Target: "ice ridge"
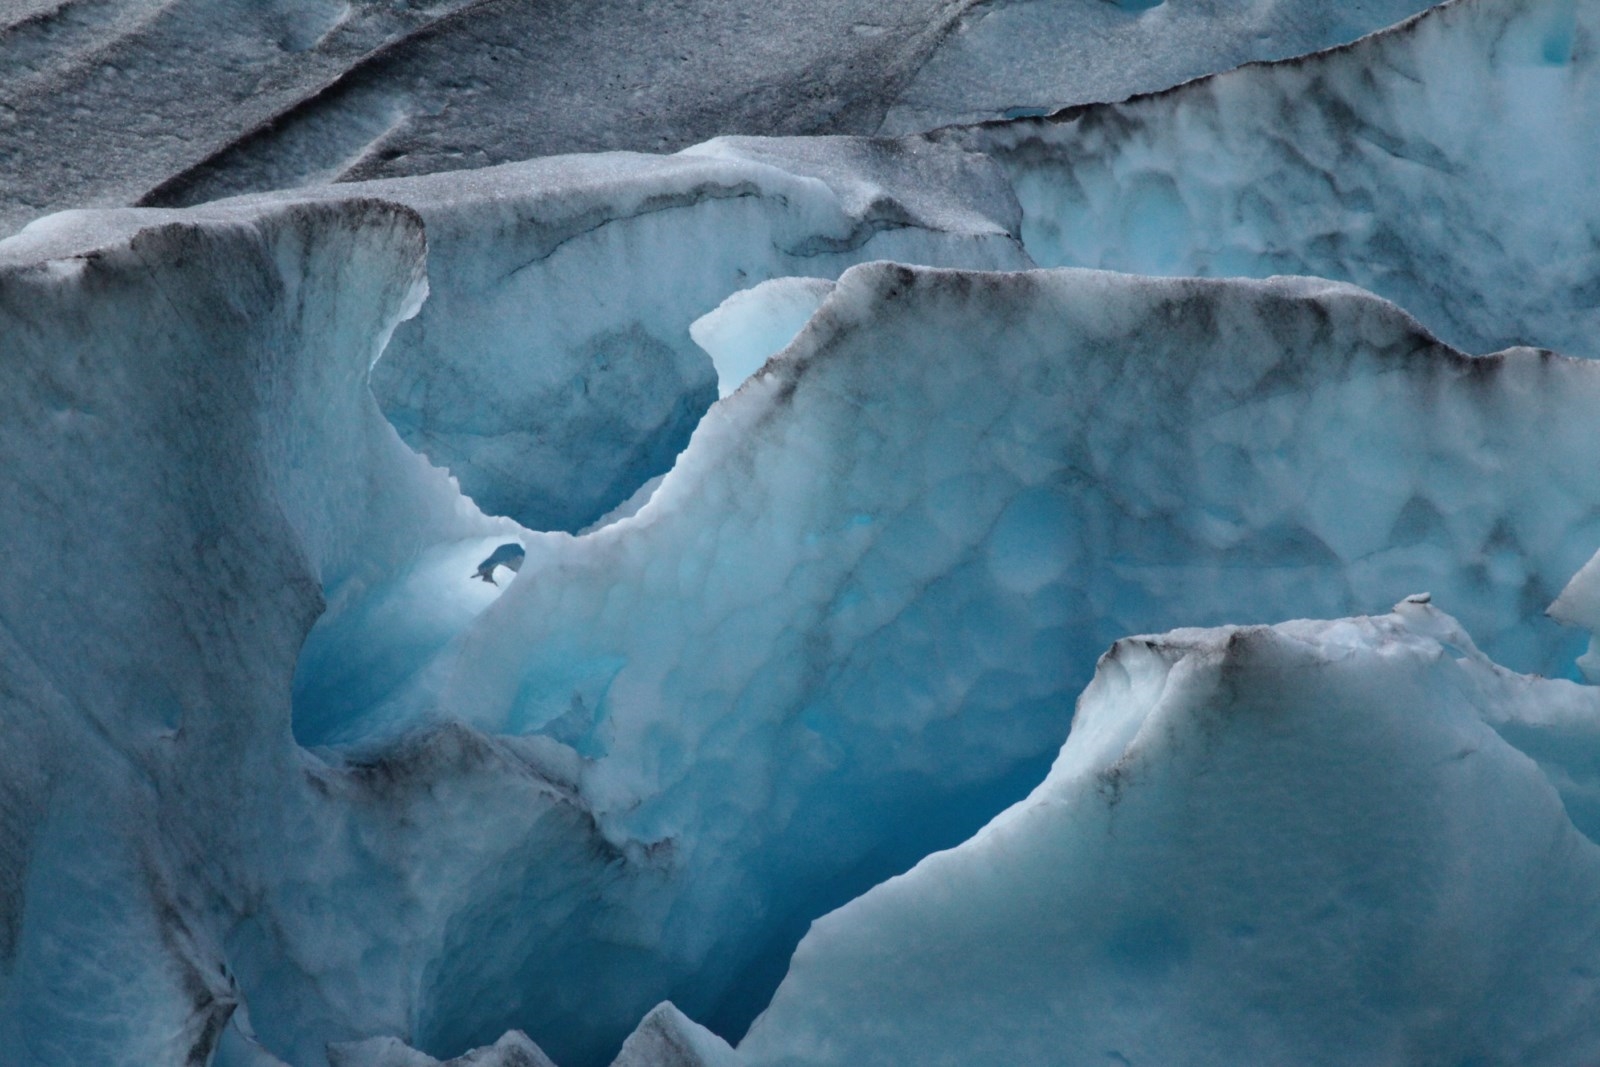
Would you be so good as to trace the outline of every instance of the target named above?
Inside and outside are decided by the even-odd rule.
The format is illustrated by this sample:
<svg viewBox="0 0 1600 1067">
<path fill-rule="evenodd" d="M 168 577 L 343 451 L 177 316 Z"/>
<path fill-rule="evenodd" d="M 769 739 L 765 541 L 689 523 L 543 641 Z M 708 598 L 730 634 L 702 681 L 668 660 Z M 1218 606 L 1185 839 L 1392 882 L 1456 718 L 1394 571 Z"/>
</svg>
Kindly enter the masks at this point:
<svg viewBox="0 0 1600 1067">
<path fill-rule="evenodd" d="M 172 199 L 264 175 L 374 176 L 177 209 L 67 211 L 0 243 L 0 755 L 0 1064 L 283 1067 L 802 1067 L 887 1063 L 1585 1063 L 1599 1056 L 1600 753 L 1600 629 L 1600 365 L 1595 356 L 1595 8 L 1568 0 L 1457 0 L 1342 49 L 1229 72 L 1138 99 L 909 137 L 719 138 L 664 157 L 617 151 L 403 177 L 493 140 L 504 119 L 489 64 L 593 46 L 516 35 L 567 16 L 486 0 L 414 10 L 258 4 L 214 43 L 234 63 L 222 95 L 267 72 L 260 157 L 213 156 Z M 961 79 L 1074 27 L 1141 49 L 1215 5 L 895 2 L 860 24 L 792 106 L 732 80 L 658 132 L 667 142 L 734 109 L 781 129 L 858 127 L 1012 108 Z M 0 59 L 49 115 L 53 85 L 115 86 L 120 62 L 229 23 L 226 4 L 65 1 L 0 15 Z M 1267 3 L 1122 74 L 1133 80 L 1232 63 L 1241 27 L 1269 54 L 1394 15 L 1399 8 Z M 855 6 L 817 8 L 775 83 L 786 85 Z M 623 69 L 660 13 L 612 6 Z M 434 80 L 474 32 L 475 104 Z M 785 0 L 720 38 L 723 44 L 797 17 Z M 177 162 L 215 150 L 236 99 Z M 317 53 L 304 68 L 255 54 L 269 29 L 279 50 Z M 1049 93 L 1061 74 L 1041 66 L 1005 91 Z M 640 124 L 678 106 L 643 99 Z"/>
<path fill-rule="evenodd" d="M 1592 1017 L 1600 990 L 1589 962 L 1599 947 L 1600 849 L 1574 831 L 1550 782 L 1484 723 L 1571 702 L 1591 724 L 1600 719 L 1595 690 L 1504 674 L 1434 638 L 1455 624 L 1431 606 L 1404 602 L 1389 616 L 1172 633 L 1119 640 L 1102 658 L 1053 769 L 1036 791 L 956 849 L 935 855 L 815 924 L 796 952 L 788 978 L 739 1050 L 741 1064 L 1066 1063 L 1579 1063 L 1600 1054 Z"/>
<path fill-rule="evenodd" d="M 1023 241 L 1041 266 L 1074 265 L 1161 275 L 1265 276 L 1302 273 L 1350 281 L 1399 303 L 1450 343 L 1475 352 L 1531 343 L 1586 357 L 1600 355 L 1600 260 L 1594 235 L 1600 228 L 1595 161 L 1600 159 L 1600 7 L 1568 0 L 1454 0 L 1405 23 L 1344 47 L 1281 62 L 1253 65 L 1131 100 L 940 134 L 989 155 L 1006 167 L 1024 210 Z"/>
</svg>

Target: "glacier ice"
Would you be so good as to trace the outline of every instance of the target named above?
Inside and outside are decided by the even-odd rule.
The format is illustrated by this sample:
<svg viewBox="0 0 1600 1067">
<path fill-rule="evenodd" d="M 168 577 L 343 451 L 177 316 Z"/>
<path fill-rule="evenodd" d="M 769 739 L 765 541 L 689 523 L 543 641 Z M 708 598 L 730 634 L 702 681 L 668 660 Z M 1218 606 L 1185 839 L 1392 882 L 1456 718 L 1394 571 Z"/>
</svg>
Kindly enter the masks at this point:
<svg viewBox="0 0 1600 1067">
<path fill-rule="evenodd" d="M 1600 200 L 1595 180 L 1600 157 L 1600 6 L 1571 0 L 1459 0 L 1343 49 L 1239 69 L 1146 97 L 948 134 L 954 141 L 987 152 L 1007 167 L 1024 208 L 1023 238 L 1041 266 L 1075 265 L 1163 275 L 1314 275 L 1353 282 L 1399 303 L 1445 340 L 1475 352 L 1534 343 L 1576 355 L 1600 356 L 1600 245 Z"/>
<path fill-rule="evenodd" d="M 1116 96 L 1242 62 L 1332 44 L 1424 6 L 1422 0 L 1273 0 L 1172 0 L 1133 19 L 1101 0 L 998 4 L 956 0 L 783 0 L 732 8 L 719 0 L 659 4 L 598 0 L 580 6 L 451 0 L 405 3 L 347 0 L 17 0 L 0 13 L 0 237 L 48 211 L 89 206 L 179 206 L 249 191 L 477 168 L 549 154 L 624 149 L 668 152 L 720 134 L 873 134 L 888 125 L 904 132 L 963 119 L 993 103 L 1060 106 Z"/>
<path fill-rule="evenodd" d="M 932 856 L 812 926 L 771 1006 L 738 1049 L 742 1064 L 1192 1063 L 1585 1063 L 1600 1055 L 1594 1016 L 1600 997 L 1600 848 L 1574 830 L 1552 785 L 1484 720 L 1539 713 L 1546 701 L 1578 703 L 1590 724 L 1600 722 L 1600 694 L 1568 683 L 1507 675 L 1460 642 L 1455 622 L 1425 603 L 1403 602 L 1389 616 L 1201 630 L 1119 640 L 1105 655 L 1079 704 L 1071 734 L 1044 783 L 958 848 Z"/>
<path fill-rule="evenodd" d="M 1094 653 L 1125 632 L 1348 609 L 1421 585 L 1461 599 L 1495 654 L 1543 663 L 1571 652 L 1525 619 L 1600 543 L 1592 421 L 1597 365 L 1528 350 L 1471 358 L 1440 345 L 1394 306 L 1334 282 L 1155 280 L 1082 271 L 983 273 L 864 264 L 845 273 L 800 336 L 741 389 L 713 406 L 673 470 L 636 513 L 580 538 L 485 517 L 400 441 L 364 386 L 379 347 L 423 298 L 423 219 L 409 208 L 364 197 L 60 216 L 0 246 L 6 332 L 29 346 L 10 367 L 4 435 L 14 569 L 4 586 L 10 704 L 4 852 L 12 857 L 0 1040 L 41 1062 L 161 1063 L 225 1039 L 232 1058 L 314 1065 L 326 1045 L 395 1036 L 438 1060 L 522 1028 L 560 1064 L 601 1063 L 662 998 L 727 1034 L 759 1011 L 808 921 L 968 834 L 1044 774 Z M 517 540 L 528 561 L 503 592 L 466 577 L 496 546 Z M 330 689 L 296 729 L 344 747 L 301 751 L 290 732 L 290 681 L 298 662 L 301 689 Z M 102 1025 L 85 1026 L 58 989 L 87 989 Z M 71 588 L 83 559 L 96 559 L 94 614 Z M 27 907 L 67 894 L 78 908 Z"/>
<path fill-rule="evenodd" d="M 1032 265 L 1015 240 L 1020 213 L 999 169 L 982 157 L 922 142 L 831 138 L 794 142 L 740 137 L 715 141 L 669 157 L 619 153 L 545 159 L 459 174 L 315 187 L 236 201 L 253 204 L 348 198 L 389 200 L 415 209 L 427 224 L 431 292 L 418 317 L 398 328 L 371 381 L 380 404 L 407 442 L 457 477 L 464 491 L 485 510 L 535 529 L 581 530 L 627 499 L 641 484 L 666 470 L 716 393 L 714 368 L 688 335 L 688 326 L 734 292 L 771 277 L 795 274 L 834 276 L 851 264 L 881 258 L 948 266 L 1011 269 Z"/>
<path fill-rule="evenodd" d="M 491 160 L 508 70 L 554 46 L 503 47 L 528 16 L 518 5 L 306 5 L 70 0 L 0 14 L 0 98 L 16 182 L 74 200 L 174 200 L 318 177 L 374 176 L 178 210 L 67 211 L 0 243 L 0 528 L 10 552 L 0 591 L 0 1063 L 297 1067 L 702 1067 L 873 1062 L 1582 1062 L 1594 1057 L 1595 843 L 1600 840 L 1600 689 L 1545 676 L 1595 670 L 1600 531 L 1595 364 L 1524 344 L 1593 355 L 1593 10 L 1558 0 L 1461 0 L 1343 49 L 1226 74 L 1128 102 L 905 138 L 720 138 L 665 157 L 606 152 L 417 177 L 377 177 Z M 857 25 L 836 58 L 792 101 L 754 94 L 734 107 L 840 130 L 1029 110 L 1062 86 L 1174 77 L 1369 29 L 1407 4 L 949 4 L 930 22 L 910 0 Z M 217 81 L 216 116 L 141 153 L 95 132 L 132 106 L 131 138 L 174 113 L 142 82 L 144 58 L 210 31 L 216 49 L 171 84 Z M 656 132 L 674 147 L 749 87 L 735 78 L 687 105 L 665 77 L 616 142 L 681 106 Z M 637 28 L 684 15 L 601 6 L 622 45 L 591 73 L 627 69 Z M 1036 260 L 1176 274 L 1318 272 L 1250 281 L 1031 270 Z M 828 3 L 782 61 L 778 85 L 853 7 Z M 990 59 L 1035 57 L 1071 25 L 1084 35 L 1020 77 Z M 432 81 L 468 37 L 481 44 L 459 85 Z M 1067 62 L 1097 45 L 1088 27 L 1115 28 L 1109 68 Z M 36 133 L 81 88 L 53 156 Z M 99 152 L 104 172 L 49 178 L 56 164 Z M 796 13 L 780 3 L 735 30 L 749 36 Z M 547 137 L 547 116 L 521 114 L 522 137 Z M 238 141 L 240 114 L 278 116 Z"/>
<path fill-rule="evenodd" d="M 719 396 L 726 397 L 794 339 L 835 287 L 829 279 L 806 277 L 776 278 L 737 292 L 690 325 L 690 336 L 708 353 L 717 371 Z"/>
<path fill-rule="evenodd" d="M 428 721 L 464 722 L 486 733 L 541 737 L 573 752 L 576 788 L 607 839 L 639 851 L 661 879 L 623 910 L 663 916 L 629 936 L 649 939 L 660 977 L 675 965 L 696 975 L 692 989 L 660 989 L 693 1016 L 728 1031 L 751 1006 L 727 991 L 757 988 L 807 919 L 939 845 L 957 842 L 998 800 L 1040 774 L 1095 653 L 1118 636 L 1188 621 L 1263 620 L 1312 609 L 1334 615 L 1420 585 L 1459 597 L 1498 655 L 1558 670 L 1574 646 L 1536 616 L 1599 538 L 1590 418 L 1600 367 L 1527 349 L 1473 359 L 1441 346 L 1396 308 L 1348 286 L 1304 280 L 1262 282 L 1155 281 L 1089 272 L 990 275 L 869 265 L 847 272 L 802 335 L 743 388 L 712 408 L 677 465 L 639 512 L 582 538 L 529 534 L 523 577 L 399 690 L 344 723 L 344 740 L 372 744 Z"/>
</svg>

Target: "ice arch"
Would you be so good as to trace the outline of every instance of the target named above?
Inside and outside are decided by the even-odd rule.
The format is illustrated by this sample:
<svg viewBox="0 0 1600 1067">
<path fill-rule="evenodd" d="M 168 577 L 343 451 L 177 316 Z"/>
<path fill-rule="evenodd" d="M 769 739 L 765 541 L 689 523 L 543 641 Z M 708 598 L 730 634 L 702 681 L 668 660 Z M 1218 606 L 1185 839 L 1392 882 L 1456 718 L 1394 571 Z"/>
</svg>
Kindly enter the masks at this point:
<svg viewBox="0 0 1600 1067">
<path fill-rule="evenodd" d="M 689 336 L 689 325 L 732 293 L 776 276 L 835 276 L 852 264 L 880 258 L 986 270 L 1031 267 L 1016 238 L 1019 210 L 1000 169 L 978 155 L 925 142 L 839 138 L 804 139 L 724 138 L 670 156 L 618 153 L 546 158 L 474 171 L 300 189 L 232 201 L 242 205 L 377 198 L 411 207 L 427 224 L 430 295 L 417 316 L 397 329 L 371 379 L 379 404 L 409 444 L 457 477 L 464 493 L 490 514 L 504 515 L 531 529 L 577 531 L 589 526 L 669 467 L 718 391 L 712 363 Z"/>
</svg>

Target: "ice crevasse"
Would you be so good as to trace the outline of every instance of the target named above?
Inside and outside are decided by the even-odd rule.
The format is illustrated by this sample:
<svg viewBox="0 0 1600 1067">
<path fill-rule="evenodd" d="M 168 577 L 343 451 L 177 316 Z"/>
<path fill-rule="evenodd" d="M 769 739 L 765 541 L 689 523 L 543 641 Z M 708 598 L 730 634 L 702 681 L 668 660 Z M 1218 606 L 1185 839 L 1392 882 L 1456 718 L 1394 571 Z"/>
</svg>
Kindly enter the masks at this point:
<svg viewBox="0 0 1600 1067">
<path fill-rule="evenodd" d="M 1044 774 L 1096 652 L 1120 635 L 1211 617 L 1347 611 L 1396 583 L 1479 604 L 1553 594 L 1592 548 L 1595 365 L 1526 349 L 1470 358 L 1441 345 L 1394 306 L 1338 283 L 1163 281 L 1080 271 L 992 274 L 871 265 L 848 271 L 785 353 L 713 409 L 651 502 L 634 516 L 578 539 L 485 518 L 396 438 L 364 388 L 365 366 L 421 293 L 421 221 L 404 207 L 352 201 L 67 217 L 10 249 L 7 311 L 52 374 L 18 379 L 9 445 L 33 508 L 80 516 L 62 537 L 17 514 L 11 531 L 30 583 L 8 583 L 8 618 L 35 613 L 12 662 L 32 665 L 17 744 L 54 784 L 19 772 L 6 801 L 52 817 L 6 821 L 23 873 L 10 900 L 38 902 L 86 885 L 75 909 L 18 906 L 7 974 L 6 1035 L 42 1063 L 100 1054 L 110 1062 L 163 1062 L 189 1045 L 301 1063 L 387 1033 L 442 1055 L 489 1042 L 515 1021 L 560 1062 L 592 1062 L 665 997 L 701 1019 L 748 1017 L 809 919 L 977 828 L 995 801 Z M 525 543 L 529 562 L 502 595 L 490 589 L 413 678 L 371 709 L 344 751 L 307 755 L 290 737 L 288 677 L 324 589 L 379 588 L 438 551 L 459 559 L 453 582 L 508 534 Z M 102 1033 L 64 1021 L 92 950 L 97 975 L 127 975 L 92 1000 L 145 1005 Z M 42 638 L 87 633 L 64 583 L 74 560 L 94 560 L 103 602 L 95 651 Z M 1539 633 L 1492 625 L 1516 613 L 1485 610 L 1485 638 L 1530 655 L 1559 655 Z M 721 1047 L 676 1014 L 656 1014 L 660 1043 Z M 189 610 L 153 628 L 149 610 L 184 591 Z M 1387 465 L 1349 461 L 1390 434 Z M 174 387 L 202 367 L 210 377 L 201 393 Z"/>
<path fill-rule="evenodd" d="M 0 1047 L 21 1062 L 367 1067 L 932 1063 L 1583 1062 L 1595 1057 L 1596 690 L 1562 678 L 1584 639 L 1543 616 L 1595 628 L 1600 364 L 1508 341 L 1584 346 L 1595 261 L 1580 173 L 1544 168 L 1572 235 L 1485 198 L 1449 209 L 1468 235 L 1495 235 L 1481 264 L 1430 240 L 1423 205 L 1510 159 L 1509 141 L 1451 155 L 1383 79 L 1488 49 L 1484 107 L 1512 107 L 1519 76 L 1577 130 L 1563 151 L 1584 155 L 1594 16 L 1580 4 L 1463 0 L 1349 49 L 1221 76 L 1143 101 L 908 140 L 720 141 L 667 158 L 614 154 L 264 195 L 183 211 L 69 212 L 1 243 L 3 533 L 14 561 L 0 585 L 6 773 L 0 776 Z M 1349 186 L 1303 202 L 1312 215 L 1370 206 L 1370 241 L 1337 248 L 1271 198 L 1272 166 L 1202 193 L 1183 149 L 1248 136 L 1267 99 L 1301 119 L 1300 151 L 1223 157 L 1305 161 L 1329 145 Z M 1217 204 L 1215 232 L 1166 227 L 1160 244 L 1094 242 L 1115 201 L 1163 167 L 1182 205 Z M 1370 114 L 1319 141 L 1322 118 L 1284 101 L 1313 80 Z M 1294 269 L 1345 278 L 1214 279 L 1026 269 L 1035 260 L 1204 274 Z M 469 580 L 474 566 L 508 542 L 527 560 L 501 588 Z M 1492 276 L 1549 237 L 1556 252 L 1518 288 Z M 675 248 L 708 233 L 728 240 L 675 277 Z M 1519 148 L 1557 153 L 1550 122 L 1521 126 Z M 1095 250 L 1157 251 L 1171 263 L 1094 262 Z M 1270 249 L 1253 259 L 1206 258 L 1225 239 Z"/>
</svg>

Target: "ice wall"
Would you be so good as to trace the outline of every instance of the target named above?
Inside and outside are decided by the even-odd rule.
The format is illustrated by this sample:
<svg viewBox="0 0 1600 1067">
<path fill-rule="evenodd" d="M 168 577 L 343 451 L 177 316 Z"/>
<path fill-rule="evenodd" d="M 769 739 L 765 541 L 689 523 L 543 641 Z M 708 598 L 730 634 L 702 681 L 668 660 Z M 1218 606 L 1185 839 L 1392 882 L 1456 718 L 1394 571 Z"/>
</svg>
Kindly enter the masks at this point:
<svg viewBox="0 0 1600 1067">
<path fill-rule="evenodd" d="M 1474 351 L 1534 343 L 1577 355 L 1600 356 L 1600 255 L 1593 235 L 1600 230 L 1600 7 L 1571 0 L 1455 0 L 1415 21 L 1341 49 L 1224 74 L 1148 97 L 950 134 L 958 142 L 990 153 L 1007 168 L 1024 208 L 1023 240 L 1040 265 L 1075 265 L 1163 275 L 1307 274 L 1352 281 L 1397 302 L 1452 344 Z"/>
<path fill-rule="evenodd" d="M 579 788 L 582 759 L 546 738 L 494 740 L 453 726 L 324 760 L 303 755 L 288 737 L 288 686 L 301 640 L 325 597 L 347 643 L 321 662 L 315 641 L 299 659 L 315 671 L 350 670 L 371 686 L 371 643 L 399 643 L 401 672 L 427 663 L 430 641 L 467 621 L 489 601 L 463 603 L 457 585 L 493 597 L 466 577 L 484 549 L 518 530 L 483 517 L 399 441 L 375 408 L 364 379 L 384 340 L 421 299 L 422 228 L 412 211 L 367 199 L 322 203 L 59 216 L 6 243 L 6 336 L 21 338 L 6 448 L 18 575 L 4 587 L 6 628 L 31 643 L 6 656 L 8 749 L 5 929 L 11 930 L 0 1029 L 33 1063 L 162 1063 L 207 1056 L 223 1034 L 219 1063 L 320 1064 L 324 1044 L 395 1034 L 444 1056 L 492 1039 L 512 1021 L 534 1027 L 566 1063 L 603 1062 L 653 1002 L 702 984 L 690 961 L 663 959 L 659 927 L 670 866 L 656 843 L 602 836 Z"/>
<path fill-rule="evenodd" d="M 322 1065 L 325 1044 L 392 1034 L 414 1039 L 423 1002 L 448 1006 L 451 924 L 499 900 L 502 915 L 528 905 L 505 885 L 549 864 L 570 880 L 544 878 L 546 951 L 606 961 L 608 941 L 570 918 L 575 905 L 625 868 L 538 743 L 495 743 L 461 730 L 442 730 L 354 761 L 323 762 L 295 747 L 289 732 L 290 684 L 301 642 L 322 605 L 322 592 L 399 579 L 418 556 L 507 535 L 509 524 L 483 518 L 443 477 L 403 446 L 373 404 L 364 379 L 385 338 L 422 297 L 423 232 L 416 214 L 394 205 L 352 200 L 332 205 L 64 216 L 0 247 L 0 312 L 9 349 L 3 436 L 6 535 L 15 564 L 0 587 L 5 737 L 0 850 L 0 1045 L 11 1062 L 40 1065 L 204 1063 Z"/>
<path fill-rule="evenodd" d="M 490 528 L 392 435 L 360 385 L 386 334 L 421 298 L 422 225 L 411 212 L 389 205 L 357 202 L 259 213 L 73 215 L 0 246 L 0 331 L 7 339 L 0 437 L 5 500 L 0 519 L 11 563 L 0 583 L 5 774 L 0 775 L 0 1045 L 14 1063 L 202 1064 L 241 997 L 225 943 L 238 916 L 260 908 L 263 880 L 286 872 L 276 851 L 290 799 L 305 793 L 305 767 L 288 735 L 288 686 L 301 640 L 321 606 L 320 583 L 393 565 L 411 543 Z"/>
<path fill-rule="evenodd" d="M 521 1027 L 560 1064 L 603 1063 L 650 1006 L 665 998 L 730 1034 L 763 1005 L 807 921 L 967 834 L 1044 772 L 1092 655 L 1116 635 L 1194 618 L 1245 620 L 1351 605 L 1425 585 L 1472 603 L 1488 646 L 1554 657 L 1523 609 L 1579 566 L 1596 541 L 1592 365 L 1528 350 L 1472 359 L 1439 345 L 1390 304 L 1330 283 L 1159 281 L 1085 272 L 982 274 L 867 265 L 847 273 L 810 324 L 765 371 L 713 408 L 678 465 L 639 514 L 585 537 L 529 533 L 483 517 L 398 440 L 365 390 L 364 371 L 421 294 L 422 233 L 417 215 L 388 203 L 347 201 L 61 217 L 3 245 L 6 331 L 27 346 L 12 366 L 5 450 L 17 568 L 4 587 L 8 749 L 3 1034 L 40 1064 L 174 1062 L 227 1036 L 222 1064 L 318 1064 L 325 1045 L 392 1036 L 443 1059 Z M 389 699 L 346 721 L 361 742 L 343 753 L 303 754 L 288 735 L 289 679 L 324 588 L 343 629 L 316 653 L 336 664 L 404 624 L 440 630 Z M 485 548 L 511 535 L 527 542 L 528 563 L 498 599 L 464 607 L 455 595 Z M 340 612 L 362 597 L 400 605 L 389 615 Z M 1541 755 L 1581 786 L 1585 768 Z"/>
<path fill-rule="evenodd" d="M 1593 754 L 1600 708 L 1595 689 L 1496 671 L 1442 612 L 1405 602 L 1391 616 L 1193 631 L 1119 640 L 1101 660 L 1054 767 L 1039 788 L 960 847 L 934 856 L 813 925 L 772 1005 L 739 1048 L 742 1064 L 1239 1064 L 1581 1063 L 1600 1055 L 1594 1020 L 1600 989 L 1591 961 L 1600 949 L 1600 850 L 1571 827 L 1557 794 L 1535 765 L 1486 725 L 1569 704 L 1590 726 L 1586 752 Z"/>
<path fill-rule="evenodd" d="M 772 277 L 796 274 L 833 277 L 851 264 L 876 259 L 1002 270 L 1032 265 L 1015 240 L 1019 211 L 1000 170 L 982 157 L 917 141 L 821 138 L 791 143 L 777 139 L 722 139 L 673 156 L 613 154 L 545 159 L 464 173 L 303 189 L 241 203 L 376 197 L 407 205 L 424 217 L 429 239 L 431 294 L 420 315 L 399 329 L 371 379 L 378 401 L 407 442 L 456 476 L 465 492 L 489 513 L 510 516 L 529 528 L 576 530 L 586 527 L 669 467 L 716 393 L 715 372 L 687 328 L 731 293 Z"/>
</svg>

